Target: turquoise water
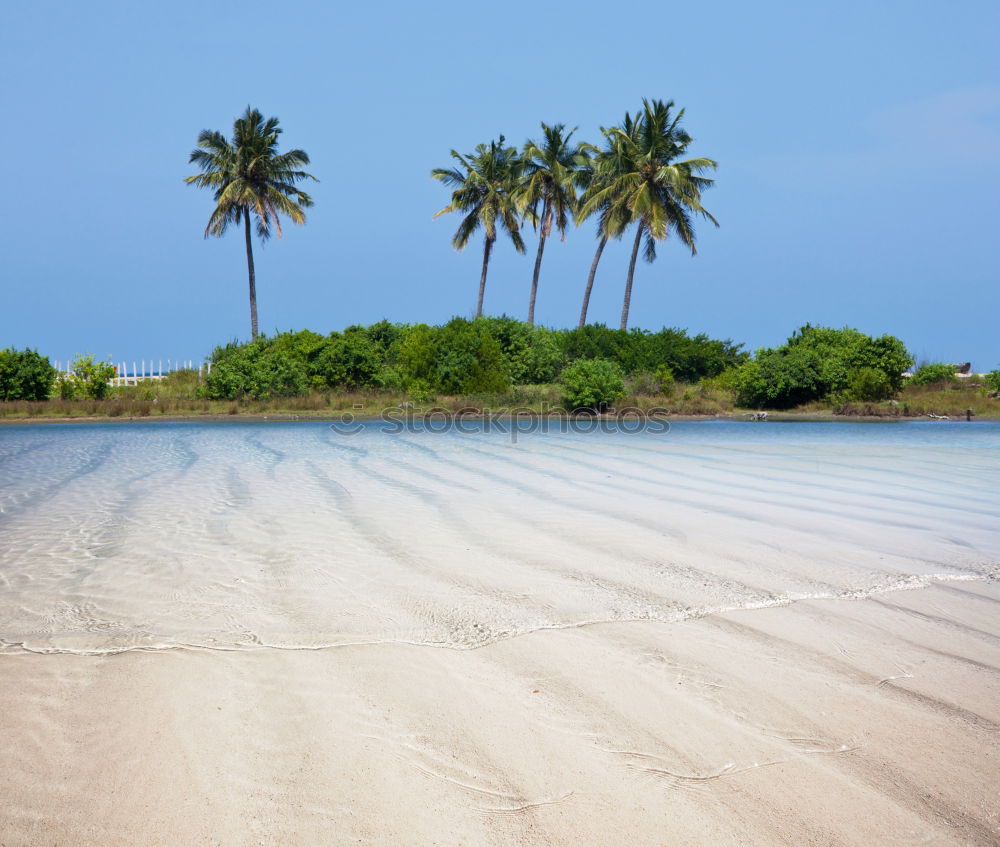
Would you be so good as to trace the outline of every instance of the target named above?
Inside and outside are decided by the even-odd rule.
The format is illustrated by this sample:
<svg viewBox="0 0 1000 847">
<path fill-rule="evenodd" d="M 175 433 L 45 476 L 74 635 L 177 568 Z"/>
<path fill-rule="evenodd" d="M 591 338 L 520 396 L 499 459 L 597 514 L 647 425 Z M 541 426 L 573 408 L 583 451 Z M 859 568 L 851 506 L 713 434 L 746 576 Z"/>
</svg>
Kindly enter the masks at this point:
<svg viewBox="0 0 1000 847">
<path fill-rule="evenodd" d="M 806 597 L 856 597 L 943 581 L 996 578 L 1000 561 L 1000 423 L 680 422 L 636 432 L 557 432 L 528 432 L 529 422 L 464 423 L 462 433 L 439 419 L 424 427 L 368 422 L 349 435 L 326 423 L 132 423 L 0 427 L 0 650 L 99 652 L 184 646 L 221 649 L 306 648 L 393 641 L 466 649 L 538 629 L 631 619 L 675 621 L 724 609 L 788 603 Z"/>
</svg>

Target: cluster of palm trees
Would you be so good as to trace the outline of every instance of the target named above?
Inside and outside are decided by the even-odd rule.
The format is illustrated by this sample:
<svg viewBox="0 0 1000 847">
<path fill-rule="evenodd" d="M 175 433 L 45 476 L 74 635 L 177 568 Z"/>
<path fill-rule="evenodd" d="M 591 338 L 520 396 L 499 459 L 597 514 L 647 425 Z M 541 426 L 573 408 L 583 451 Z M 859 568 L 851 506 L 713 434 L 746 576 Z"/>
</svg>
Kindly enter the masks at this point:
<svg viewBox="0 0 1000 847">
<path fill-rule="evenodd" d="M 488 264 L 500 230 L 506 233 L 519 253 L 525 253 L 522 225 L 529 222 L 539 235 L 529 298 L 528 322 L 533 324 L 541 264 L 546 241 L 554 226 L 563 239 L 571 218 L 578 224 L 593 217 L 597 219 L 597 246 L 586 284 L 579 325 L 585 326 L 591 293 L 601 255 L 609 239 L 619 239 L 634 225 L 635 235 L 628 269 L 620 327 L 627 330 L 635 266 L 641 246 L 649 263 L 656 259 L 656 244 L 673 233 L 695 255 L 694 215 L 719 224 L 701 204 L 701 195 L 714 181 L 702 175 L 717 168 L 716 162 L 707 158 L 684 158 L 693 139 L 681 126 L 684 110 L 676 110 L 673 101 L 643 100 L 642 109 L 634 116 L 627 113 L 621 125 L 603 130 L 604 148 L 571 140 L 576 129 L 566 132 L 565 125 L 542 125 L 542 139 L 527 142 L 522 151 L 506 145 L 504 135 L 466 155 L 450 151 L 458 167 L 434 169 L 431 176 L 453 189 L 450 203 L 435 216 L 457 211 L 463 216 L 452 240 L 454 248 L 462 250 L 481 227 L 485 235 L 476 316 L 482 315 Z"/>
<path fill-rule="evenodd" d="M 684 110 L 675 110 L 673 101 L 646 100 L 634 117 L 627 113 L 621 125 L 603 130 L 604 148 L 573 140 L 574 130 L 542 124 L 542 138 L 527 142 L 521 151 L 506 145 L 504 135 L 466 155 L 451 151 L 458 167 L 434 169 L 431 176 L 453 189 L 450 204 L 436 214 L 459 212 L 463 217 L 452 240 L 461 251 L 481 227 L 485 234 L 476 316 L 482 316 L 488 265 L 499 231 L 506 232 L 518 253 L 526 252 L 521 230 L 528 221 L 539 233 L 529 298 L 528 323 L 533 323 L 544 247 L 554 227 L 563 240 L 571 220 L 578 224 L 592 217 L 597 219 L 597 247 L 586 284 L 579 324 L 584 326 L 598 264 L 609 238 L 619 239 L 631 227 L 636 227 L 619 326 L 627 329 L 636 261 L 642 243 L 647 262 L 656 258 L 656 244 L 673 233 L 695 254 L 694 215 L 719 223 L 701 204 L 701 193 L 714 182 L 702 174 L 717 167 L 711 158 L 684 158 L 693 139 L 681 126 Z M 302 169 L 311 161 L 303 149 L 279 152 L 280 122 L 250 107 L 234 123 L 231 140 L 218 131 L 203 130 L 188 161 L 201 169 L 184 182 L 214 191 L 215 206 L 204 232 L 206 237 L 223 235 L 231 224 L 243 225 L 248 268 L 252 338 L 258 338 L 256 290 L 251 233 L 251 216 L 262 241 L 281 231 L 281 214 L 301 225 L 313 199 L 296 184 L 316 178 Z"/>
</svg>

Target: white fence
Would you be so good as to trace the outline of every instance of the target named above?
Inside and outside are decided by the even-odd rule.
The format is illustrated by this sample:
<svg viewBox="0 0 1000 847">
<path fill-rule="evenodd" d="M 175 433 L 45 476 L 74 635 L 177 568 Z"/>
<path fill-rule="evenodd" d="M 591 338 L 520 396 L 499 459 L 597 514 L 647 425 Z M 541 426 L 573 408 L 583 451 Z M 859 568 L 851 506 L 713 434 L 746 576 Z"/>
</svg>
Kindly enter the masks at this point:
<svg viewBox="0 0 1000 847">
<path fill-rule="evenodd" d="M 166 378 L 169 374 L 182 370 L 195 370 L 193 360 L 150 359 L 151 360 L 132 360 L 130 371 L 126 361 L 113 362 L 115 369 L 115 376 L 108 381 L 111 386 L 123 386 L 136 385 L 141 381 L 157 381 Z M 62 363 L 58 359 L 54 364 L 58 372 L 68 376 L 72 374 L 74 360 L 67 360 L 64 368 Z M 211 372 L 211 363 L 199 363 L 197 367 L 199 379 L 205 374 Z"/>
</svg>

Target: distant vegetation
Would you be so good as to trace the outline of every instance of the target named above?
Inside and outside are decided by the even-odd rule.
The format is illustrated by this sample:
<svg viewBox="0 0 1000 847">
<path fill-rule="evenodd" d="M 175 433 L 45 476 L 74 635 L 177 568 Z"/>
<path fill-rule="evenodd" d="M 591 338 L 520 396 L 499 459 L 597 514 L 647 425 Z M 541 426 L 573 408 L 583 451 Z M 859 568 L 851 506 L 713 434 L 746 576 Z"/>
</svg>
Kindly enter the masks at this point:
<svg viewBox="0 0 1000 847">
<path fill-rule="evenodd" d="M 442 326 L 390 324 L 386 321 L 367 327 L 356 326 L 324 337 L 308 330 L 217 348 L 211 358 L 213 366 L 204 386 L 209 399 L 257 399 L 339 389 L 397 391 L 420 397 L 435 395 L 502 395 L 516 386 L 552 384 L 572 362 L 592 360 L 610 361 L 621 378 L 659 371 L 691 381 L 719 375 L 747 359 L 740 345 L 687 334 L 684 330 L 664 329 L 658 332 L 613 330 L 598 324 L 572 330 L 551 330 L 506 317 L 469 320 L 456 318 Z"/>
<path fill-rule="evenodd" d="M 932 385 L 936 384 L 942 386 L 957 382 L 957 378 L 955 374 L 955 367 L 952 365 L 936 363 L 938 364 L 923 364 L 914 372 L 910 380 L 911 384 L 921 386 Z"/>
<path fill-rule="evenodd" d="M 887 335 L 874 338 L 852 329 L 831 329 L 807 325 L 795 332 L 782 347 L 760 349 L 754 358 L 735 370 L 731 378 L 740 406 L 772 409 L 786 409 L 819 400 L 879 401 L 888 399 L 899 391 L 903 381 L 903 374 L 914 362 L 900 339 Z"/>
<path fill-rule="evenodd" d="M 56 372 L 47 358 L 42 356 L 35 350 L 26 349 L 21 351 L 10 348 L 0 351 L 0 401 L 16 401 L 20 400 L 39 401 L 48 399 L 56 379 Z"/>
<path fill-rule="evenodd" d="M 112 389 L 109 381 L 117 375 L 114 366 L 107 362 L 96 361 L 93 355 L 87 354 L 76 358 L 69 373 L 60 374 L 57 380 L 57 389 L 61 399 L 68 400 L 84 398 L 98 400 L 108 397 Z"/>
<path fill-rule="evenodd" d="M 89 356 L 77 357 L 70 374 L 57 374 L 46 358 L 33 351 L 0 350 L 0 416 L 203 414 L 269 413 L 326 414 L 363 408 L 368 415 L 386 406 L 402 404 L 416 414 L 431 408 L 509 408 L 556 409 L 665 408 L 676 414 L 731 415 L 758 409 L 883 416 L 962 415 L 970 408 L 975 415 L 1000 417 L 1000 368 L 987 375 L 958 378 L 953 364 L 922 365 L 911 378 L 902 376 L 914 361 L 900 340 L 892 336 L 873 337 L 852 329 L 834 329 L 805 325 L 778 348 L 763 348 L 752 357 L 738 344 L 676 329 L 622 331 L 595 324 L 569 330 L 550 329 L 505 317 L 471 319 L 455 318 L 443 325 L 375 323 L 325 335 L 305 330 L 215 348 L 202 371 L 180 371 L 163 380 L 125 386 L 109 384 L 114 368 Z"/>
</svg>

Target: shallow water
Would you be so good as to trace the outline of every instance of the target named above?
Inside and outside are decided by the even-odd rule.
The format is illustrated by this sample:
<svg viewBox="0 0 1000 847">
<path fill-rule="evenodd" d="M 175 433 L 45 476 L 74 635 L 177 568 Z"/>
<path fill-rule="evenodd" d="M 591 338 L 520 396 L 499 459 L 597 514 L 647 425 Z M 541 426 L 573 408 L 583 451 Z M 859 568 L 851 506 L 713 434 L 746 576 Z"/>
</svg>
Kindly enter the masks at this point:
<svg viewBox="0 0 1000 847">
<path fill-rule="evenodd" d="M 515 442 L 504 424 L 467 426 L 464 433 L 369 424 L 348 435 L 325 423 L 224 423 L 48 424 L 0 428 L 0 651 L 107 653 L 133 649 L 309 649 L 361 643 L 400 642 L 464 649 L 541 629 L 630 620 L 679 621 L 721 610 L 785 604 L 803 598 L 854 597 L 941 581 L 986 579 L 1000 575 L 1000 423 L 675 423 L 667 431 L 519 433 Z"/>
</svg>

